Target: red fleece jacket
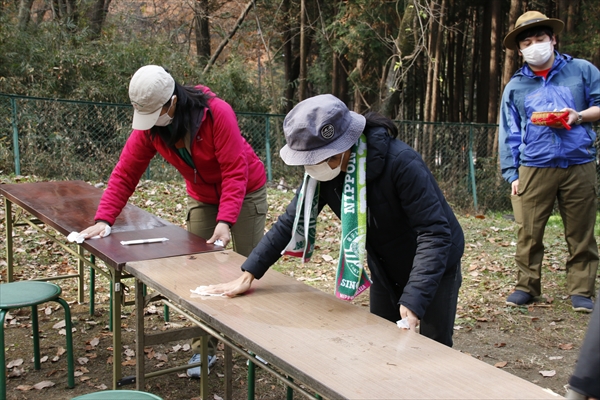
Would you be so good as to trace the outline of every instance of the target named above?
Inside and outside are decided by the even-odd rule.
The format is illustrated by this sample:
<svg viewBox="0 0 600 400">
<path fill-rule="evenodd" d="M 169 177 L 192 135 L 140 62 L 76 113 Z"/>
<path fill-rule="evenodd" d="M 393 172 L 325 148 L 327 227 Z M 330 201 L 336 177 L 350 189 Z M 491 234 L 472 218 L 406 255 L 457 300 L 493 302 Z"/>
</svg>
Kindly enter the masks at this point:
<svg viewBox="0 0 600 400">
<path fill-rule="evenodd" d="M 267 182 L 264 165 L 241 134 L 235 113 L 229 104 L 218 98 L 207 88 L 199 86 L 199 88 L 213 96 L 208 102 L 210 111 L 205 112 L 199 129 L 192 138 L 191 153 L 195 170 L 182 159 L 176 149 L 170 148 L 157 136 L 152 140 L 149 131 L 133 130 L 124 147 L 119 160 L 112 173 L 95 215 L 95 220 L 103 220 L 112 225 L 129 199 L 150 162 L 157 152 L 180 172 L 186 183 L 187 192 L 192 198 L 205 203 L 219 205 L 217 221 L 225 221 L 234 224 L 237 220 L 245 195 L 261 188 Z"/>
</svg>

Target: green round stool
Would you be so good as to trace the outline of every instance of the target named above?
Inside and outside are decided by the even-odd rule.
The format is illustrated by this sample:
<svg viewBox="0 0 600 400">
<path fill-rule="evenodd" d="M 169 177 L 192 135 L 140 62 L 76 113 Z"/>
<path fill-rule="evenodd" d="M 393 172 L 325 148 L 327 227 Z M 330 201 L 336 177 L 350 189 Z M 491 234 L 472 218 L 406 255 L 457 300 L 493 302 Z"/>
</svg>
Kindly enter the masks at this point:
<svg viewBox="0 0 600 400">
<path fill-rule="evenodd" d="M 84 395 L 73 398 L 72 400 L 125 400 L 123 399 L 132 400 L 163 400 L 159 397 L 150 393 L 132 390 L 104 390 L 106 391 L 97 392 Z"/>
<path fill-rule="evenodd" d="M 68 304 L 63 299 L 59 297 L 62 291 L 58 285 L 51 283 L 39 281 L 18 281 L 9 283 L 0 284 L 0 364 L 3 370 L 0 374 L 0 400 L 6 399 L 6 368 L 5 351 L 4 324 L 6 313 L 10 310 L 25 307 L 31 307 L 31 320 L 33 335 L 34 361 L 34 369 L 40 370 L 40 359 L 38 314 L 37 305 L 51 301 L 59 303 L 64 310 L 65 316 L 66 339 L 68 372 L 68 388 L 74 388 L 74 366 L 71 321 L 70 310 Z"/>
</svg>

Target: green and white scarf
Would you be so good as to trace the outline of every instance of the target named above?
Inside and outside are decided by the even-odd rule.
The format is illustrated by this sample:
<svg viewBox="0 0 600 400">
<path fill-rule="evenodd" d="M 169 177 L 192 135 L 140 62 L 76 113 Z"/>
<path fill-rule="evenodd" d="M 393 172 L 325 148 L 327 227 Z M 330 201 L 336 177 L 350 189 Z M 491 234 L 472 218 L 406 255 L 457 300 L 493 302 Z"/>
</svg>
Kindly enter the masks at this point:
<svg viewBox="0 0 600 400">
<path fill-rule="evenodd" d="M 341 209 L 342 234 L 336 280 L 335 294 L 338 298 L 351 301 L 370 286 L 371 282 L 364 269 L 366 236 L 366 216 L 367 212 L 366 191 L 366 157 L 367 145 L 365 136 L 361 135 L 359 139 L 352 149 L 343 186 Z M 316 233 L 316 219 L 318 211 L 319 182 L 305 173 L 303 184 L 299 194 L 291 240 L 281 254 L 301 257 L 304 263 L 309 260 L 313 252 Z"/>
</svg>

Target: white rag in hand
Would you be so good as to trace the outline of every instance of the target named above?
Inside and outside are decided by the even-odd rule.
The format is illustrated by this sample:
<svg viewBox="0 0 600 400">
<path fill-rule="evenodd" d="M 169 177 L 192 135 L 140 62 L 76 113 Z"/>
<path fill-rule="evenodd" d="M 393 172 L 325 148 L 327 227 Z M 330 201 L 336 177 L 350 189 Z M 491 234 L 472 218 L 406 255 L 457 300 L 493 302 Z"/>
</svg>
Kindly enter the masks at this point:
<svg viewBox="0 0 600 400">
<path fill-rule="evenodd" d="M 70 242 L 75 242 L 79 244 L 83 242 L 86 238 L 85 235 L 81 234 L 77 232 L 72 232 L 67 236 L 67 240 Z M 103 232 L 99 235 L 89 238 L 90 239 L 96 239 L 109 236 L 111 232 L 111 227 L 107 224 Z"/>
<path fill-rule="evenodd" d="M 200 286 L 193 290 L 189 290 L 191 291 L 191 293 L 203 296 L 215 296 L 220 297 L 224 296 L 224 294 L 208 293 L 206 292 L 207 286 Z"/>
</svg>

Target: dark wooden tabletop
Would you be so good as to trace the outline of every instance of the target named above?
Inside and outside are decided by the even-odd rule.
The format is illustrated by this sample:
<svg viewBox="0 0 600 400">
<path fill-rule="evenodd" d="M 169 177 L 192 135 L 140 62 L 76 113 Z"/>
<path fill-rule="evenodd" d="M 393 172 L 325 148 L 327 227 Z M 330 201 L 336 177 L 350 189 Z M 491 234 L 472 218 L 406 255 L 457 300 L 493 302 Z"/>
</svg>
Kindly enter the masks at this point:
<svg viewBox="0 0 600 400">
<path fill-rule="evenodd" d="M 418 334 L 398 328 L 395 324 L 372 314 L 366 309 L 338 299 L 332 294 L 325 293 L 273 270 L 254 283 L 249 293 L 234 298 L 198 296 L 190 292 L 198 286 L 232 281 L 241 275 L 240 266 L 246 258 L 231 251 L 219 251 L 210 253 L 128 263 L 125 270 L 147 285 L 165 296 L 235 342 L 291 375 L 296 381 L 306 384 L 327 398 L 342 399 L 553 399 L 562 398 L 544 391 L 541 387 Z"/>
<path fill-rule="evenodd" d="M 121 270 L 126 262 L 166 257 L 217 250 L 222 247 L 207 244 L 206 240 L 190 233 L 185 229 L 160 218 L 131 204 L 127 204 L 112 226 L 112 234 L 105 238 L 84 241 L 81 246 L 116 270 Z M 52 227 L 65 236 L 72 232 L 78 232 L 94 224 L 94 218 L 103 190 L 81 181 L 54 181 L 48 182 L 6 184 L 0 185 L 0 193 L 13 203 L 21 207 L 47 225 Z M 124 246 L 119 241 L 154 238 L 167 237 L 168 241 L 158 243 Z"/>
</svg>

